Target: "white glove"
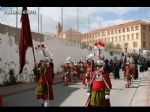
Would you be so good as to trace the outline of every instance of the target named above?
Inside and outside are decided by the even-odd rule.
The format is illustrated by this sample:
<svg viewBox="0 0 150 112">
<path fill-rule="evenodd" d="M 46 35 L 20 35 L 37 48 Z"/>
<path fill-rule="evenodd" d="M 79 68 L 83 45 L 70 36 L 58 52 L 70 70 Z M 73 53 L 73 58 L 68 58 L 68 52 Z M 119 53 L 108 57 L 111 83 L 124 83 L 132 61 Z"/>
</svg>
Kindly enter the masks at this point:
<svg viewBox="0 0 150 112">
<path fill-rule="evenodd" d="M 110 99 L 110 96 L 109 95 L 105 95 L 105 99 Z"/>
<path fill-rule="evenodd" d="M 49 101 L 46 100 L 44 104 L 44 107 L 48 107 L 49 105 Z"/>
<path fill-rule="evenodd" d="M 87 96 L 90 96 L 90 93 L 87 93 Z"/>
</svg>

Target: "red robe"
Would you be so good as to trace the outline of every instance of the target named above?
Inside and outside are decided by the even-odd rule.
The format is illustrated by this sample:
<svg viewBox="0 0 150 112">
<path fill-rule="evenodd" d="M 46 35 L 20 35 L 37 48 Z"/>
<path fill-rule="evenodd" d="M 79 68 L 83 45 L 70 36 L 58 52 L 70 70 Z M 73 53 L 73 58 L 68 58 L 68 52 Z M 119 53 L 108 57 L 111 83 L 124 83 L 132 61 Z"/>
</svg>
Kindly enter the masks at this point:
<svg viewBox="0 0 150 112">
<path fill-rule="evenodd" d="M 71 78 L 71 66 L 69 65 L 64 65 L 64 73 L 68 72 L 69 74 L 69 81 L 70 83 L 72 79 Z M 64 76 L 63 79 L 64 81 Z"/>
<path fill-rule="evenodd" d="M 73 70 L 73 72 L 77 72 L 78 76 L 80 76 L 80 68 L 76 65 L 74 65 Z"/>
<path fill-rule="evenodd" d="M 48 92 L 48 91 L 41 96 L 37 96 L 37 99 L 41 99 L 42 98 L 44 100 L 53 100 L 54 99 L 53 94 L 53 89 L 52 88 L 54 76 L 53 71 L 51 67 L 47 67 L 44 75 L 41 75 L 39 80 L 38 83 L 43 86 L 43 85 L 47 85 L 47 81 L 48 83 L 48 85 L 49 93 Z M 49 97 L 48 99 L 48 94 L 49 96 Z"/>
<path fill-rule="evenodd" d="M 103 80 L 104 84 L 105 89 L 106 87 L 105 92 L 108 92 L 109 94 L 110 90 L 108 90 L 113 88 L 112 87 L 111 81 L 109 75 L 109 73 L 105 71 L 102 72 L 103 76 L 104 79 L 102 79 L 106 81 L 106 83 L 105 83 Z M 106 99 L 105 104 L 106 107 L 110 107 L 111 106 L 110 101 L 110 99 Z M 91 73 L 91 77 L 93 77 L 96 73 L 95 72 L 97 71 L 95 71 Z M 92 88 L 94 86 L 92 81 Z M 108 87 L 106 86 L 108 85 Z M 109 87 L 109 89 L 107 88 Z M 89 106 L 90 106 L 90 105 L 89 104 Z M 107 83 L 107 85 L 106 84 Z"/>
</svg>

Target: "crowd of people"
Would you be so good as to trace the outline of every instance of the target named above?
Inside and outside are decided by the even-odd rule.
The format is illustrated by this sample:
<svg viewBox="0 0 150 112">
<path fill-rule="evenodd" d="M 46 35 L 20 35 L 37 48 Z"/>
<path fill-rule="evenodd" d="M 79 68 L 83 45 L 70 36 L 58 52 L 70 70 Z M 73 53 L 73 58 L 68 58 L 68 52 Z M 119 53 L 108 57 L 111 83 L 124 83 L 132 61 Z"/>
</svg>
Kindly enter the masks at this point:
<svg viewBox="0 0 150 112">
<path fill-rule="evenodd" d="M 110 98 L 110 94 L 112 87 L 111 79 L 110 76 L 112 75 L 114 78 L 114 80 L 118 80 L 122 77 L 120 77 L 120 71 L 124 72 L 123 73 L 123 79 L 125 80 L 125 88 L 130 88 L 130 84 L 131 85 L 133 80 L 137 80 L 139 78 L 138 73 L 138 64 L 140 64 L 140 72 L 142 72 L 147 71 L 149 66 L 150 66 L 149 62 L 150 62 L 148 59 L 142 58 L 137 57 L 139 56 L 125 54 L 119 59 L 116 58 L 118 57 L 113 57 L 113 59 L 109 59 L 103 57 L 105 56 L 100 52 L 101 48 L 97 49 L 99 50 L 96 60 L 93 58 L 97 55 L 91 53 L 86 57 L 81 57 L 80 61 L 75 60 L 72 64 L 70 60 L 72 58 L 68 57 L 63 65 L 63 69 L 61 75 L 65 86 L 73 83 L 73 84 L 81 80 L 84 86 L 87 91 L 88 98 L 86 102 L 85 106 L 89 107 L 99 106 L 106 107 L 110 107 L 111 105 Z M 35 95 L 37 99 L 37 100 L 41 102 L 41 106 L 47 107 L 49 104 L 50 100 L 54 100 L 53 87 L 52 89 L 54 77 L 54 65 L 53 60 L 50 54 L 46 54 L 48 50 L 46 50 L 46 47 L 40 48 L 43 52 L 43 58 L 37 64 L 35 61 L 34 70 L 33 68 L 34 75 L 36 78 L 37 85 L 35 91 Z M 0 98 L 0 105 L 1 107 L 3 101 L 1 95 Z M 13 73 L 15 71 L 11 71 L 12 70 L 12 68 L 9 73 Z M 0 70 L 0 74 L 2 72 L 1 68 Z M 25 71 L 27 71 L 25 67 Z"/>
<path fill-rule="evenodd" d="M 88 58 L 84 58 L 85 60 L 84 59 L 83 61 L 83 56 L 77 63 L 75 59 L 74 64 L 72 64 L 67 60 L 64 65 L 63 67 L 62 78 L 64 82 L 65 85 L 71 84 L 71 82 L 75 82 L 78 80 L 82 80 L 83 83 L 85 87 L 90 94 L 90 98 L 86 101 L 89 102 L 85 105 L 90 106 L 111 106 L 109 98 L 110 91 L 112 87 L 110 77 L 110 75 L 113 75 L 114 79 L 118 79 L 122 78 L 120 76 L 121 71 L 123 74 L 123 78 L 125 82 L 125 88 L 130 88 L 130 86 L 132 83 L 132 81 L 136 80 L 139 78 L 138 73 L 139 75 L 138 65 L 140 65 L 140 72 L 147 71 L 149 66 L 149 61 L 145 58 L 140 58 L 136 55 L 125 54 L 119 59 L 117 59 L 117 57 L 112 58 L 114 59 L 101 59 L 93 60 L 92 57 Z M 99 75 L 99 73 L 100 71 L 104 71 L 100 74 L 104 74 L 101 76 L 104 78 L 100 78 Z M 100 80 L 100 79 L 103 79 L 102 83 Z M 98 96 L 101 96 L 99 99 Z M 107 92 L 105 91 L 106 89 L 107 91 Z M 92 75 L 95 74 L 97 75 Z M 94 78 L 97 77 L 99 78 Z"/>
</svg>

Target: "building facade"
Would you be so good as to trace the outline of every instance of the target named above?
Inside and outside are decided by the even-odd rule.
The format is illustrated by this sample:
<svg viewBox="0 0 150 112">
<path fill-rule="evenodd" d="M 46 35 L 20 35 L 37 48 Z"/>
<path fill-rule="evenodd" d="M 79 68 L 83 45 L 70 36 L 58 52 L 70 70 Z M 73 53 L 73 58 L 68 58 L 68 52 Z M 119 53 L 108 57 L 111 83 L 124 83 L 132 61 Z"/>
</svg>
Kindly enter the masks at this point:
<svg viewBox="0 0 150 112">
<path fill-rule="evenodd" d="M 106 45 L 111 44 L 114 46 L 119 47 L 125 52 L 139 52 L 139 49 L 144 49 L 149 50 L 150 48 L 150 23 L 143 20 L 135 20 L 137 21 L 132 21 L 125 23 L 108 27 L 94 30 L 90 32 L 83 34 L 81 38 L 81 41 L 83 45 L 94 45 L 92 44 L 99 41 L 103 41 Z"/>
<path fill-rule="evenodd" d="M 76 42 L 80 43 L 81 42 L 81 38 L 82 34 L 81 33 L 76 31 L 71 28 L 70 29 L 60 34 L 59 38 L 71 41 L 72 42 Z"/>
</svg>

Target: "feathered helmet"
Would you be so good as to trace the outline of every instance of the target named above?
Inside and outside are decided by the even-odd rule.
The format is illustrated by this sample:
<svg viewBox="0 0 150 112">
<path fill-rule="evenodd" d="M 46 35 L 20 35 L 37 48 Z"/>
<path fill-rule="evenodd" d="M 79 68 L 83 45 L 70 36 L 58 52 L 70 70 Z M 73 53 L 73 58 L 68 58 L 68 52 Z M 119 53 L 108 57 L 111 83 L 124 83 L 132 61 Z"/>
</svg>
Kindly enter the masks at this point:
<svg viewBox="0 0 150 112">
<path fill-rule="evenodd" d="M 90 59 L 95 56 L 93 55 L 95 54 L 90 53 L 92 54 L 89 54 L 86 58 L 86 60 Z"/>
<path fill-rule="evenodd" d="M 43 51 L 43 55 L 44 57 L 48 57 L 52 58 L 53 54 L 49 51 L 47 47 L 44 43 L 42 43 L 38 44 L 35 48 L 37 51 L 42 50 Z"/>
<path fill-rule="evenodd" d="M 104 49 L 105 45 L 103 42 L 99 41 L 99 42 L 94 43 L 94 49 L 96 50 L 96 54 L 95 54 L 97 57 L 104 58 L 104 54 L 102 53 L 104 53 Z"/>
<path fill-rule="evenodd" d="M 70 63 L 70 56 L 66 59 L 65 63 Z"/>
<path fill-rule="evenodd" d="M 97 60 L 96 63 L 97 67 L 103 67 L 105 65 L 105 61 L 101 59 Z"/>
<path fill-rule="evenodd" d="M 106 45 L 102 42 L 101 41 L 94 43 L 94 49 L 99 49 L 103 50 L 105 46 Z"/>
<path fill-rule="evenodd" d="M 74 60 L 74 65 L 77 65 L 76 60 Z"/>
</svg>

